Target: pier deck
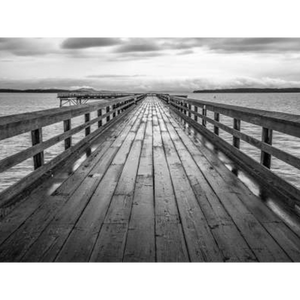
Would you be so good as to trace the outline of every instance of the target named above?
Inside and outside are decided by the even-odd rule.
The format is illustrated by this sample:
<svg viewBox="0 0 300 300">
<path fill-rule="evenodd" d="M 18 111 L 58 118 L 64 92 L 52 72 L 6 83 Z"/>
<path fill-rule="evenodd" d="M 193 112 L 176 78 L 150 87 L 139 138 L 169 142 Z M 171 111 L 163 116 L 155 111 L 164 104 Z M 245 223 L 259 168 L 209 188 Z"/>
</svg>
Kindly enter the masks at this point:
<svg viewBox="0 0 300 300">
<path fill-rule="evenodd" d="M 22 202 L 0 222 L 0 261 L 25 261 L 29 262 L 46 261 L 69 262 L 74 261 L 111 262 L 211 262 L 300 261 L 300 243 L 299 232 L 295 232 L 287 225 L 257 197 L 232 173 L 221 163 L 216 155 L 204 148 L 202 144 L 191 139 L 171 115 L 168 107 L 156 97 L 147 97 L 109 132 L 102 137 L 103 140 L 92 154 L 53 191 L 49 194 L 49 188 L 64 171 L 63 168 L 52 178 L 46 181 L 32 192 L 26 201 Z"/>
</svg>

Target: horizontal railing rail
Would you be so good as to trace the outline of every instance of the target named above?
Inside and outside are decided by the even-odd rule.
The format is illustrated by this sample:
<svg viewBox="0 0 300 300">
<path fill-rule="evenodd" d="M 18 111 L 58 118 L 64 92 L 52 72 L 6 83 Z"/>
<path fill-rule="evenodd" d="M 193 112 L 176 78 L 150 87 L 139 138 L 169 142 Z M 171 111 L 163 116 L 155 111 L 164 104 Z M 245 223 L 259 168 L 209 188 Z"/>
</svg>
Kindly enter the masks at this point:
<svg viewBox="0 0 300 300">
<path fill-rule="evenodd" d="M 144 98 L 144 93 L 139 95 L 129 96 L 115 99 L 105 103 L 94 103 L 77 106 L 57 108 L 28 113 L 19 114 L 0 117 L 0 141 L 26 133 L 30 133 L 32 146 L 0 160 L 0 173 L 4 172 L 26 160 L 32 158 L 33 160 L 34 171 L 0 193 L 0 207 L 11 203 L 12 199 L 42 176 L 52 169 L 73 153 L 86 145 L 119 117 L 127 112 L 129 108 Z M 55 124 L 62 122 L 64 132 L 43 141 L 43 127 Z M 44 151 L 62 141 L 64 141 L 64 151 L 48 162 L 44 163 Z M 80 141 L 72 146 L 72 136 L 85 129 L 85 137 Z M 79 116 L 84 116 L 84 123 L 72 128 L 72 119 Z M 91 126 L 97 123 L 97 129 L 91 133 Z M 91 112 L 97 112 L 97 117 L 91 119 Z M 103 126 L 103 120 L 107 123 Z"/>
<path fill-rule="evenodd" d="M 166 94 L 162 94 L 158 97 L 167 102 L 175 111 L 178 114 L 202 133 L 218 147 L 222 150 L 232 159 L 244 167 L 253 175 L 269 185 L 275 187 L 277 190 L 289 195 L 288 197 L 293 200 L 292 203 L 300 203 L 300 190 L 270 170 L 272 157 L 274 157 L 300 170 L 300 158 L 273 146 L 273 131 L 277 131 L 293 137 L 300 138 L 300 116 L 277 112 L 273 112 L 223 104 L 187 98 L 187 99 Z M 261 127 L 261 141 L 241 131 L 241 122 L 246 122 Z M 260 152 L 260 162 L 258 162 L 240 150 L 240 141 L 242 140 L 257 148 Z M 219 132 L 219 128 L 232 135 L 232 144 L 230 144 L 220 137 Z M 221 124 L 221 115 L 233 118 L 232 128 L 222 123 Z M 206 123 L 212 124 L 213 129 L 209 130 Z M 209 111 L 213 114 L 213 118 L 206 115 Z"/>
</svg>

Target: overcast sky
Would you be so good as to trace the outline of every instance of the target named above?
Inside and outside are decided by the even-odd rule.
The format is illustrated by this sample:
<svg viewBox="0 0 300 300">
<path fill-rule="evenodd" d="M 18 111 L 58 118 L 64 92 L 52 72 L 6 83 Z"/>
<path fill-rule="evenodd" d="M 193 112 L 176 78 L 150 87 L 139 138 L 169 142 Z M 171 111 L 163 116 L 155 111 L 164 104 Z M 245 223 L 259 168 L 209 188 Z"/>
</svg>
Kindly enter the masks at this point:
<svg viewBox="0 0 300 300">
<path fill-rule="evenodd" d="M 143 91 L 192 91 L 196 89 L 220 88 L 255 87 L 300 87 L 300 39 L 284 38 L 136 38 L 0 38 L 0 88 L 60 88 L 73 89 L 83 87 L 90 87 L 100 90 Z"/>
</svg>

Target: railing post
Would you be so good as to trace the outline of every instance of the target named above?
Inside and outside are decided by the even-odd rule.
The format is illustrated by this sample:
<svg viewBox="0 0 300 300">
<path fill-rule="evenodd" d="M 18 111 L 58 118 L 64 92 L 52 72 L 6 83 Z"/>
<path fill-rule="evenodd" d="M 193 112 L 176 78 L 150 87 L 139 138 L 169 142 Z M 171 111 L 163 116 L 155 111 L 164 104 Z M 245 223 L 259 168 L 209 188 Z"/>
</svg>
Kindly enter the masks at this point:
<svg viewBox="0 0 300 300">
<path fill-rule="evenodd" d="M 112 110 L 115 110 L 116 109 L 116 105 L 112 105 Z M 113 113 L 113 117 L 114 119 L 116 115 L 116 111 L 114 111 Z"/>
<path fill-rule="evenodd" d="M 262 130 L 262 142 L 267 144 L 272 145 L 272 140 L 273 130 L 268 128 L 263 127 Z M 271 154 L 267 153 L 263 151 L 261 151 L 261 164 L 270 169 L 271 167 Z"/>
<path fill-rule="evenodd" d="M 98 117 L 102 116 L 102 109 L 98 109 L 100 110 L 97 110 L 97 115 Z M 98 128 L 102 126 L 102 120 L 99 120 L 98 123 Z"/>
<path fill-rule="evenodd" d="M 207 111 L 206 106 L 205 104 L 202 109 L 202 115 L 205 117 L 207 115 Z M 205 128 L 206 126 L 206 122 L 205 118 L 202 118 L 202 124 Z"/>
<path fill-rule="evenodd" d="M 214 113 L 214 120 L 218 122 L 219 122 L 220 118 L 220 117 L 219 113 L 215 112 Z M 217 135 L 219 135 L 219 127 L 215 125 L 214 126 L 214 133 Z"/>
<path fill-rule="evenodd" d="M 85 114 L 85 123 L 86 123 L 90 121 L 90 113 L 86 113 L 88 114 Z M 85 134 L 86 136 L 90 134 L 90 126 L 86 128 L 85 129 Z"/>
<path fill-rule="evenodd" d="M 42 128 L 39 128 L 31 131 L 32 146 L 36 145 L 42 142 Z M 44 164 L 44 153 L 43 151 L 33 156 L 33 159 L 34 169 L 36 169 L 40 167 Z"/>
<path fill-rule="evenodd" d="M 194 118 L 194 119 L 197 123 L 198 121 L 198 117 L 195 113 Z M 198 112 L 198 107 L 196 106 L 194 106 L 194 110 L 197 114 Z"/>
<path fill-rule="evenodd" d="M 109 113 L 110 109 L 110 106 L 107 106 L 106 109 L 106 113 Z M 109 114 L 106 118 L 106 122 L 109 122 L 110 118 L 110 116 Z"/>
<path fill-rule="evenodd" d="M 191 110 L 191 104 L 188 104 L 188 109 Z M 191 119 L 191 111 L 190 112 L 189 110 L 188 115 Z"/>
<path fill-rule="evenodd" d="M 64 132 L 66 132 L 70 130 L 71 130 L 71 119 L 68 119 L 63 121 L 64 128 Z M 66 150 L 71 147 L 72 141 L 72 137 L 69 137 L 64 140 L 65 150 Z"/>
<path fill-rule="evenodd" d="M 241 121 L 239 119 L 235 119 L 234 117 L 233 122 L 233 129 L 238 130 L 236 131 L 240 131 L 241 127 Z M 233 136 L 233 146 L 237 148 L 238 150 L 240 147 L 240 138 Z"/>
</svg>

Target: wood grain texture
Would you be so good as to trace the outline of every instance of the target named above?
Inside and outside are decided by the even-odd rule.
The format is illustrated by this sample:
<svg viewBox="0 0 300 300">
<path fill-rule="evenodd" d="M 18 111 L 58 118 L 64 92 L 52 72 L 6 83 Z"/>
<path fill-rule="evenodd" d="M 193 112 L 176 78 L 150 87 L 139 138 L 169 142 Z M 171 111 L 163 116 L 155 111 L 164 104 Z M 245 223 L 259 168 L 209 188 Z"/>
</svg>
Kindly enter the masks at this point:
<svg viewBox="0 0 300 300">
<path fill-rule="evenodd" d="M 175 120 L 167 102 L 161 102 L 154 96 L 148 96 L 127 115 L 115 125 L 102 132 L 97 143 L 97 149 L 74 171 L 70 171 L 65 165 L 26 198 L 0 222 L 0 261 L 53 262 L 236 262 L 253 262 L 300 261 L 300 226 L 287 224 L 257 197 L 231 172 L 222 163 L 218 157 L 198 141 L 185 126 Z M 115 113 L 119 107 L 113 104 Z M 194 108 L 185 105 L 184 110 Z"/>
</svg>

